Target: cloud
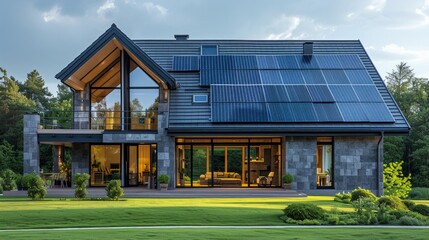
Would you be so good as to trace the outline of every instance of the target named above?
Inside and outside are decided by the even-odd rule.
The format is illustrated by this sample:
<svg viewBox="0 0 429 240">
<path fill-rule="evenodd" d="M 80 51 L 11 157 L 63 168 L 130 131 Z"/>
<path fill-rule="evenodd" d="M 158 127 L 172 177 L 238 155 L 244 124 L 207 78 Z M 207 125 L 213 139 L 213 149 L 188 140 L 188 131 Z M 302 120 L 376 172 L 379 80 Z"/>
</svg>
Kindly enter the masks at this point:
<svg viewBox="0 0 429 240">
<path fill-rule="evenodd" d="M 393 56 L 400 56 L 400 57 L 409 59 L 410 61 L 414 61 L 425 60 L 429 59 L 429 51 L 415 50 L 408 49 L 402 46 L 392 43 L 391 43 L 382 47 L 382 52 L 386 53 Z"/>
<path fill-rule="evenodd" d="M 162 16 L 163 16 L 167 15 L 168 11 L 168 9 L 160 5 L 152 3 L 153 2 L 145 2 L 147 3 L 143 3 L 143 7 L 145 8 L 147 12 L 156 12 Z"/>
<path fill-rule="evenodd" d="M 97 9 L 97 13 L 99 16 L 103 16 L 109 11 L 110 11 L 116 7 L 115 5 L 115 1 L 113 0 L 106 0 L 106 2 L 105 2 Z"/>
<path fill-rule="evenodd" d="M 42 13 L 43 19 L 46 22 L 54 21 L 58 20 L 61 15 L 61 8 L 57 6 L 53 6 L 50 10 Z"/>
<path fill-rule="evenodd" d="M 265 39 L 272 40 L 294 39 L 313 38 L 326 38 L 326 34 L 333 32 L 337 29 L 333 26 L 330 26 L 316 23 L 314 19 L 307 18 L 294 16 L 290 17 L 283 14 L 281 16 L 274 20 L 272 24 L 268 26 L 268 31 L 270 32 Z"/>
<path fill-rule="evenodd" d="M 367 5 L 366 9 L 370 11 L 377 12 L 381 12 L 384 8 L 386 4 L 386 0 L 372 0 L 370 4 L 368 5 Z"/>
</svg>

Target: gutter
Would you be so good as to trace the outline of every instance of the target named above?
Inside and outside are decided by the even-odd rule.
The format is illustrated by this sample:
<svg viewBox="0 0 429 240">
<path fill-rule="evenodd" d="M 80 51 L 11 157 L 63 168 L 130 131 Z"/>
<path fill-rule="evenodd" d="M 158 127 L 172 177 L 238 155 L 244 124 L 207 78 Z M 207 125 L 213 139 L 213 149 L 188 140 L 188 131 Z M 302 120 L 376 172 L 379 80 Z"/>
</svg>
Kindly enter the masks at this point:
<svg viewBox="0 0 429 240">
<path fill-rule="evenodd" d="M 383 164 L 382 162 L 384 158 L 383 157 L 383 149 L 381 143 L 384 142 L 384 131 L 380 132 L 380 137 L 378 142 L 377 145 L 378 154 L 377 155 L 377 195 L 380 196 L 384 195 L 383 180 Z"/>
</svg>

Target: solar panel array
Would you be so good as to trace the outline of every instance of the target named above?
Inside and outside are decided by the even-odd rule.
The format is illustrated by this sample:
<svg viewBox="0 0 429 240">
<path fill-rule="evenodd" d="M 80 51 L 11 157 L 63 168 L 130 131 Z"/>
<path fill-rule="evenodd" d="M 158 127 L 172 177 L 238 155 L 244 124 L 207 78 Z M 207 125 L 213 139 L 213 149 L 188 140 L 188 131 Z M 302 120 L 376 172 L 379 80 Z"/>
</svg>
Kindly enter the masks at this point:
<svg viewBox="0 0 429 240">
<path fill-rule="evenodd" d="M 374 122 L 394 122 L 393 118 L 358 55 L 314 55 L 310 56 L 296 55 L 288 55 L 272 56 L 175 56 L 173 62 L 173 71 L 200 71 L 200 85 L 210 87 L 211 91 L 212 121 L 217 122 Z"/>
</svg>

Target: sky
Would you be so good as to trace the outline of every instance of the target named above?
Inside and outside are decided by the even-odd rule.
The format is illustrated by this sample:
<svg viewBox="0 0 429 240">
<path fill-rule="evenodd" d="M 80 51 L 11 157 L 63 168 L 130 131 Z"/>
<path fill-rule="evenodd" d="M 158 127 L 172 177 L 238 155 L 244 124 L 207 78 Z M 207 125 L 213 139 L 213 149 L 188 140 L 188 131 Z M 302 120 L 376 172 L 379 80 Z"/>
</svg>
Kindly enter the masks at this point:
<svg viewBox="0 0 429 240">
<path fill-rule="evenodd" d="M 302 0 L 298 1 L 286 0 L 197 0 L 68 0 L 0 0 L 0 67 L 7 69 L 8 74 L 21 81 L 25 81 L 27 74 L 35 69 L 42 75 L 50 91 L 56 95 L 58 81 L 54 76 L 83 51 L 114 23 L 131 39 L 173 39 L 173 34 L 189 34 L 191 39 L 299 39 L 312 40 L 327 39 L 331 40 L 358 39 L 362 42 L 382 78 L 402 61 L 407 62 L 414 70 L 417 77 L 429 78 L 429 0 L 361 0 L 357 1 L 347 0 Z"/>
</svg>

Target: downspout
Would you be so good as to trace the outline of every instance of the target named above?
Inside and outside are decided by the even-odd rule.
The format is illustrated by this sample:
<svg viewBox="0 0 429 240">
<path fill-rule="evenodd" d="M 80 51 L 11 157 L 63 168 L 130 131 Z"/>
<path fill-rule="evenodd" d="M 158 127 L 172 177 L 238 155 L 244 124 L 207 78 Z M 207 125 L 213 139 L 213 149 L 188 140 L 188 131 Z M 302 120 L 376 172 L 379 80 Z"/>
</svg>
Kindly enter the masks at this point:
<svg viewBox="0 0 429 240">
<path fill-rule="evenodd" d="M 377 146 L 378 153 L 377 156 L 377 195 L 380 196 L 384 195 L 383 182 L 383 162 L 382 164 L 383 158 L 383 148 L 381 147 L 381 143 L 384 142 L 384 134 L 383 130 L 380 134 L 380 137 Z"/>
</svg>

